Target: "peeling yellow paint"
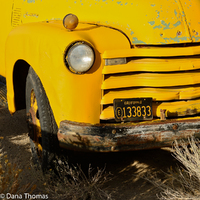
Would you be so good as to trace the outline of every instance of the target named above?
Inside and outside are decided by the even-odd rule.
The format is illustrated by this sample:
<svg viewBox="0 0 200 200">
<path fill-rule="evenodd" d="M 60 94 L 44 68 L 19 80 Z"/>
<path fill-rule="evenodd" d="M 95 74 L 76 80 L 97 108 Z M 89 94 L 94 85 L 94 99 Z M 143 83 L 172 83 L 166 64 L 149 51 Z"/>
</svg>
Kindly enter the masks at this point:
<svg viewBox="0 0 200 200">
<path fill-rule="evenodd" d="M 200 52 L 200 46 L 191 44 L 200 42 L 200 2 L 196 0 L 148 0 L 144 1 L 120 0 L 104 0 L 100 1 L 82 0 L 62 0 L 58 1 L 52 0 L 7 0 L 2 6 L 0 14 L 1 23 L 3 28 L 0 34 L 0 62 L 4 63 L 0 69 L 0 74 L 7 77 L 9 110 L 15 113 L 15 97 L 13 85 L 13 68 L 18 59 L 22 59 L 32 66 L 40 78 L 47 94 L 57 123 L 59 124 L 61 120 L 69 120 L 90 123 L 99 123 L 100 106 L 111 104 L 115 97 L 122 98 L 122 97 L 131 98 L 140 96 L 145 97 L 149 96 L 158 101 L 167 101 L 199 98 L 200 88 L 200 61 L 197 56 Z M 85 41 L 94 48 L 96 58 L 94 66 L 88 73 L 78 76 L 69 72 L 66 67 L 63 58 L 67 48 L 76 41 Z M 76 14 L 80 22 L 77 28 L 73 31 L 67 31 L 62 24 L 63 17 L 70 13 Z M 192 112 L 196 109 L 199 113 L 199 100 L 196 104 L 192 102 L 185 104 L 182 109 L 178 104 L 162 104 L 169 107 L 169 112 L 174 112 L 175 108 L 182 116 L 186 111 L 186 105 Z M 104 66 L 104 59 L 110 58 L 127 58 L 127 65 Z M 102 116 L 108 111 L 104 109 Z M 102 84 L 102 74 L 105 79 Z M 104 95 L 101 102 L 101 93 Z M 112 108 L 107 107 L 110 113 Z M 106 90 L 104 94 L 101 90 Z M 156 111 L 156 116 L 160 115 Z M 177 90 L 176 86 L 180 86 Z"/>
</svg>

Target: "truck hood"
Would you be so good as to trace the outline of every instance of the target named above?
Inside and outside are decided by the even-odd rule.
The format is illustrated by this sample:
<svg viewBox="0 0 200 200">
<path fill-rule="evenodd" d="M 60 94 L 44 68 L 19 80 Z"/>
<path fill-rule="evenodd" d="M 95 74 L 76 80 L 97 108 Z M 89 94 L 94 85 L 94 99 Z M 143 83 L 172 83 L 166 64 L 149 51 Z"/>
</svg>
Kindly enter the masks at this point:
<svg viewBox="0 0 200 200">
<path fill-rule="evenodd" d="M 53 1 L 49 2 L 49 0 L 37 1 L 33 1 L 15 0 L 15 6 L 17 6 L 16 2 L 23 2 L 24 12 L 22 21 L 26 22 L 56 19 L 62 19 L 67 14 L 72 13 L 78 16 L 80 22 L 96 24 L 114 28 L 124 33 L 133 45 L 144 44 L 152 45 L 165 44 L 172 44 L 183 43 L 200 42 L 200 0 L 123 0 L 67 0 Z"/>
<path fill-rule="evenodd" d="M 81 21 L 112 27 L 117 29 L 125 33 L 128 38 L 133 45 L 140 44 L 149 44 L 153 45 L 160 44 L 174 44 L 181 43 L 198 42 L 200 41 L 200 37 L 198 37 L 198 33 L 200 33 L 200 25 L 199 27 L 200 19 L 200 2 L 197 0 L 189 1 L 191 0 L 133 0 L 103 0 L 101 1 L 95 1 L 92 3 L 88 1 L 81 2 L 83 1 L 73 3 L 77 6 L 71 6 L 70 12 L 76 13 L 80 20 Z M 77 8 L 79 11 L 79 6 L 82 7 L 82 12 L 76 12 Z"/>
</svg>

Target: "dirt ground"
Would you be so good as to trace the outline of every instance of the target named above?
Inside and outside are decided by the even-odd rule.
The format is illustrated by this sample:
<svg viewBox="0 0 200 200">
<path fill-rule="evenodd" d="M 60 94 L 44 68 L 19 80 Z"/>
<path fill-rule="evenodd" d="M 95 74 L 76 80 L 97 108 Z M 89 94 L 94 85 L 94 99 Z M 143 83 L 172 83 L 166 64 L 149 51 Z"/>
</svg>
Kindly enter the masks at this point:
<svg viewBox="0 0 200 200">
<path fill-rule="evenodd" d="M 101 168 L 105 168 L 105 173 L 110 173 L 111 180 L 104 185 L 104 187 L 107 192 L 112 194 L 112 199 L 117 200 L 152 200 L 157 199 L 156 194 L 160 192 L 156 187 L 141 177 L 148 172 L 152 174 L 158 174 L 158 177 L 163 178 L 163 174 L 161 171 L 167 172 L 168 169 L 177 165 L 178 161 L 172 157 L 169 147 L 164 149 L 160 149 L 118 153 L 76 153 L 74 154 L 76 162 L 84 169 L 88 168 L 89 164 L 95 169 L 98 167 Z M 34 169 L 30 169 L 30 163 L 31 155 L 27 130 L 26 118 L 24 110 L 18 112 L 11 116 L 7 109 L 1 108 L 0 111 L 0 137 L 4 137 L 1 141 L 1 152 L 8 156 L 8 160 L 18 164 L 20 168 L 27 169 L 24 179 L 31 182 L 35 180 Z"/>
</svg>

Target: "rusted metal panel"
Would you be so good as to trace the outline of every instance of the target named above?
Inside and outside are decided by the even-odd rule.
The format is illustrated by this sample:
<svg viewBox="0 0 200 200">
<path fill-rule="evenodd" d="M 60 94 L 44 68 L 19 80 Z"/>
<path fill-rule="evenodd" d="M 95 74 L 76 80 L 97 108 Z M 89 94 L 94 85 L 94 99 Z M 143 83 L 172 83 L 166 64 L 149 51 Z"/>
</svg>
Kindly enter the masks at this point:
<svg viewBox="0 0 200 200">
<path fill-rule="evenodd" d="M 176 120 L 167 120 L 163 122 L 161 121 L 152 123 L 148 122 L 143 124 L 138 125 L 130 123 L 122 124 L 104 124 L 92 125 L 83 123 L 79 123 L 67 121 L 62 121 L 58 133 L 58 138 L 61 146 L 64 147 L 78 150 L 101 151 L 99 152 L 119 151 L 136 150 L 145 149 L 158 148 L 166 146 L 171 146 L 174 140 L 186 139 L 191 136 L 200 137 L 200 118 L 195 120 L 184 120 L 180 121 Z"/>
</svg>

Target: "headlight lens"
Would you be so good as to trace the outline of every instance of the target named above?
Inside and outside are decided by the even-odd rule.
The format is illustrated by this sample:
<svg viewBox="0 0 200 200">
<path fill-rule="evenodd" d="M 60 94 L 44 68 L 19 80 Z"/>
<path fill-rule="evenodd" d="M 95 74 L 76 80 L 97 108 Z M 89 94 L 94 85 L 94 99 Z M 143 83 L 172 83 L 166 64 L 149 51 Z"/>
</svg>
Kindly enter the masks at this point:
<svg viewBox="0 0 200 200">
<path fill-rule="evenodd" d="M 71 47 L 67 53 L 66 58 L 66 60 L 68 64 L 69 68 L 73 73 L 77 73 L 80 74 L 86 72 L 93 66 L 94 60 L 94 52 L 92 48 L 88 45 L 84 43 L 76 43 Z"/>
</svg>

